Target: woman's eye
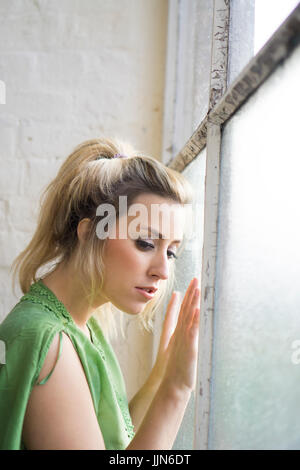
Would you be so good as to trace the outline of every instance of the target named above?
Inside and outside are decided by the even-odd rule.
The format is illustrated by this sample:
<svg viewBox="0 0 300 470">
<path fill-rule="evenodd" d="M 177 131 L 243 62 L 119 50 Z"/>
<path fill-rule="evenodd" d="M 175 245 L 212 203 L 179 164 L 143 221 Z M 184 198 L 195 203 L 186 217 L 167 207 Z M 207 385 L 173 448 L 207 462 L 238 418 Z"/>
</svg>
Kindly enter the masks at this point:
<svg viewBox="0 0 300 470">
<path fill-rule="evenodd" d="M 138 239 L 136 242 L 138 246 L 145 249 L 150 248 L 154 248 L 154 246 L 153 245 L 148 243 L 145 241 Z"/>
<path fill-rule="evenodd" d="M 136 241 L 137 245 L 141 248 L 145 250 L 150 249 L 156 248 L 151 244 L 143 240 L 139 239 L 137 240 Z M 175 253 L 169 250 L 168 249 L 167 253 L 170 260 L 172 258 L 177 259 L 177 257 Z"/>
<path fill-rule="evenodd" d="M 176 254 L 171 251 L 166 252 L 168 253 L 168 257 L 169 256 L 172 258 L 176 259 L 179 258 L 175 255 Z"/>
</svg>

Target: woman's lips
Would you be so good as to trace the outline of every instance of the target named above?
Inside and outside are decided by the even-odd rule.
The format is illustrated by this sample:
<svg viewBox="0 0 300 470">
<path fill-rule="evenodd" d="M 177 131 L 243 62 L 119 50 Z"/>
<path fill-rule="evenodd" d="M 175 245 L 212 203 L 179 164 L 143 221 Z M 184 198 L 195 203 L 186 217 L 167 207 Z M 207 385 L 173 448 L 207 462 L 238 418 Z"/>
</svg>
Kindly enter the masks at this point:
<svg viewBox="0 0 300 470">
<path fill-rule="evenodd" d="M 141 288 L 136 287 L 134 288 L 138 290 L 137 291 L 141 293 L 144 297 L 148 299 L 152 299 L 153 298 L 155 294 L 154 292 L 150 293 L 145 290 Z"/>
</svg>

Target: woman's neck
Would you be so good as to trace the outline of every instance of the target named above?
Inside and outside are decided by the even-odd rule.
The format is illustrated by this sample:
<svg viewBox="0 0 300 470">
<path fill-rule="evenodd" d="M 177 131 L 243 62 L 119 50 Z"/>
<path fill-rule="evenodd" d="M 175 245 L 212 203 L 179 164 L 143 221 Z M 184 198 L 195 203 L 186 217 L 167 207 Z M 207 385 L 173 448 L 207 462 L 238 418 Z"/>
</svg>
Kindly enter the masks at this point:
<svg viewBox="0 0 300 470">
<path fill-rule="evenodd" d="M 56 269 L 42 278 L 43 283 L 47 286 L 64 305 L 78 327 L 86 334 L 90 337 L 89 331 L 86 324 L 96 307 L 90 308 L 84 294 L 83 289 L 79 281 L 74 272 L 69 267 L 65 267 L 59 264 Z"/>
</svg>

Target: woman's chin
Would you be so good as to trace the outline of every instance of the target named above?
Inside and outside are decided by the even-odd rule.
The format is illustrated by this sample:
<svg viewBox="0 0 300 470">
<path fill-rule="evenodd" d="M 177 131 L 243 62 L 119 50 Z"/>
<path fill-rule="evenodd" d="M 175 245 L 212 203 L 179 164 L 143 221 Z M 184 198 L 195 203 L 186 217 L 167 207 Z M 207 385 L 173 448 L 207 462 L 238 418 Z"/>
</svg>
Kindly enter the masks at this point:
<svg viewBox="0 0 300 470">
<path fill-rule="evenodd" d="M 122 305 L 116 302 L 116 303 L 111 301 L 112 304 L 119 310 L 127 314 L 132 315 L 137 315 L 143 312 L 144 309 L 147 302 L 143 303 L 137 303 L 129 305 Z"/>
<path fill-rule="evenodd" d="M 137 304 L 133 306 L 126 306 L 125 309 L 123 309 L 124 312 L 130 315 L 137 315 L 143 312 L 144 308 L 145 308 L 146 302 L 142 304 Z"/>
</svg>

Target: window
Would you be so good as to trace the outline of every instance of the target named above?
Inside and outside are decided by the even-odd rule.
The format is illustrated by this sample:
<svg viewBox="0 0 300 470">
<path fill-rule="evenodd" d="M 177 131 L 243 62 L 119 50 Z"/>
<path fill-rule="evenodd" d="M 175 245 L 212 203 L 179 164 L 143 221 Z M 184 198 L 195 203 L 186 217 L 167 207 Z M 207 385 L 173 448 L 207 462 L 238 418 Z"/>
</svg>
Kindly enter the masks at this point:
<svg viewBox="0 0 300 470">
<path fill-rule="evenodd" d="M 211 44 L 201 48 L 203 37 L 196 32 L 197 28 L 190 28 L 188 42 L 185 27 L 189 12 L 183 12 L 184 3 L 176 0 L 169 11 L 177 30 L 172 37 L 172 23 L 169 22 L 169 51 L 175 36 L 183 55 L 185 44 L 191 44 L 192 56 L 185 63 L 189 71 L 195 70 L 194 62 L 208 58 L 198 56 L 198 51 L 211 51 L 210 77 L 202 75 L 203 83 L 193 85 L 197 98 L 202 94 L 210 100 L 201 109 L 201 121 L 196 124 L 183 113 L 183 99 L 166 109 L 165 158 L 169 166 L 183 172 L 196 188 L 196 216 L 198 221 L 195 246 L 178 261 L 178 289 L 184 292 L 192 276 L 201 274 L 201 311 L 197 387 L 189 403 L 173 449 L 300 449 L 300 423 L 297 412 L 300 387 L 300 290 L 298 285 L 300 277 L 300 223 L 298 205 L 300 199 L 298 125 L 296 113 L 300 103 L 299 91 L 300 61 L 300 3 L 286 1 L 278 17 L 278 2 L 259 0 L 255 2 L 215 0 L 210 10 L 204 0 L 189 2 L 189 11 L 207 13 L 206 29 L 211 28 Z M 199 100 L 194 103 L 183 85 L 187 83 L 186 70 L 180 75 L 178 67 L 175 81 L 169 81 L 173 73 L 169 56 L 166 80 L 173 88 L 165 93 L 169 100 L 178 93 L 186 94 L 192 116 L 196 117 Z M 248 17 L 252 22 L 245 29 L 248 39 L 239 49 L 234 45 L 239 35 L 238 26 Z M 174 129 L 180 129 L 180 120 L 186 121 L 185 134 L 190 127 L 190 133 L 182 142 L 174 137 Z M 263 33 L 260 24 L 263 16 L 267 19 Z"/>
</svg>

